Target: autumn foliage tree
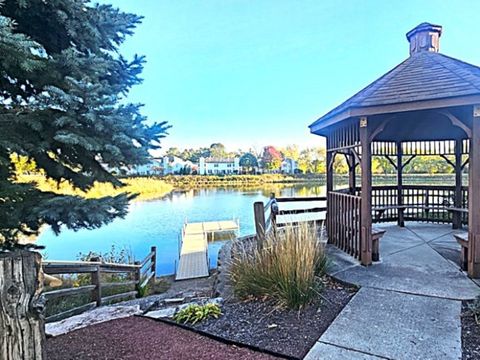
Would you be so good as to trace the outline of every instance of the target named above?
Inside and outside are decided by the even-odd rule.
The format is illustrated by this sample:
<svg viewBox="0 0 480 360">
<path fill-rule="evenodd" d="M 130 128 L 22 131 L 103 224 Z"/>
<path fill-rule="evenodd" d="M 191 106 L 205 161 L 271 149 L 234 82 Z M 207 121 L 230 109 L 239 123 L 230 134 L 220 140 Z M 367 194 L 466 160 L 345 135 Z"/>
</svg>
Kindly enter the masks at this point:
<svg viewBox="0 0 480 360">
<path fill-rule="evenodd" d="M 263 151 L 262 158 L 261 157 L 263 167 L 268 170 L 277 170 L 280 168 L 282 161 L 282 154 L 273 146 L 266 146 Z"/>
</svg>

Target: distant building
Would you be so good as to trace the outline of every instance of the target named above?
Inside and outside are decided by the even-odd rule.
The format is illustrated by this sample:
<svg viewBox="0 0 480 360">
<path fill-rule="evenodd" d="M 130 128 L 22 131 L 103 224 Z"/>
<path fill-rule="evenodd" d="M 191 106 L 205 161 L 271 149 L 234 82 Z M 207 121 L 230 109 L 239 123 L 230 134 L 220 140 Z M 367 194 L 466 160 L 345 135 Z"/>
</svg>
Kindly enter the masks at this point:
<svg viewBox="0 0 480 360">
<path fill-rule="evenodd" d="M 198 173 L 201 175 L 211 175 L 234 174 L 238 174 L 240 171 L 239 158 L 207 158 L 201 157 L 199 160 Z"/>
<path fill-rule="evenodd" d="M 287 174 L 295 174 L 298 170 L 298 166 L 296 161 L 290 158 L 286 158 L 282 161 L 281 166 L 281 168 L 280 169 L 282 173 Z"/>
<path fill-rule="evenodd" d="M 163 175 L 176 174 L 189 174 L 197 172 L 198 166 L 190 161 L 182 159 L 178 157 L 170 155 L 168 155 L 163 158 Z"/>
<path fill-rule="evenodd" d="M 155 175 L 162 175 L 163 171 L 163 167 L 162 160 L 161 158 L 153 158 L 149 163 L 135 166 L 126 170 L 127 175 L 138 175 L 142 176 Z"/>
</svg>

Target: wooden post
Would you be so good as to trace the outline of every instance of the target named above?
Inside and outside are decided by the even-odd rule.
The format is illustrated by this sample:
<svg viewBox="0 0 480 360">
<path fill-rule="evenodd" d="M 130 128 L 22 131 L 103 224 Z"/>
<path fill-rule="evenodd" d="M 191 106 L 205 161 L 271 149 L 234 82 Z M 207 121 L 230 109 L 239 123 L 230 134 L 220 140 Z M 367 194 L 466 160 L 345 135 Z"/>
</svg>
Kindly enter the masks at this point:
<svg viewBox="0 0 480 360">
<path fill-rule="evenodd" d="M 141 280 L 141 269 L 139 266 L 135 271 L 134 275 L 135 287 L 135 288 L 137 292 L 137 297 L 140 297 L 140 293 L 141 289 L 140 290 Z M 134 264 L 137 265 L 141 265 L 141 262 L 139 261 L 135 261 Z"/>
<path fill-rule="evenodd" d="M 456 139 L 455 144 L 455 184 L 454 203 L 454 207 L 458 209 L 462 207 L 462 147 L 463 143 L 462 139 Z M 452 218 L 453 225 L 453 229 L 462 229 L 462 213 L 458 211 L 453 211 L 453 220 Z"/>
<path fill-rule="evenodd" d="M 254 205 L 254 221 L 256 232 L 256 236 L 257 246 L 260 250 L 262 248 L 264 240 L 265 240 L 265 226 L 266 228 L 265 219 L 264 206 L 263 202 L 255 202 Z"/>
<path fill-rule="evenodd" d="M 156 246 L 152 246 L 151 249 L 151 253 L 152 251 L 153 255 L 151 259 L 151 272 L 153 275 L 150 281 L 154 286 L 156 279 Z"/>
<path fill-rule="evenodd" d="M 326 141 L 327 145 L 326 164 L 326 187 L 327 207 L 326 220 L 327 240 L 330 244 L 333 240 L 333 224 L 332 220 L 334 215 L 332 212 L 333 205 L 329 200 L 330 194 L 333 190 L 333 175 L 334 171 L 332 159 L 333 157 L 332 152 L 328 151 L 331 149 L 331 143 L 330 136 L 327 136 Z"/>
<path fill-rule="evenodd" d="M 351 195 L 355 195 L 356 181 L 356 161 L 354 156 L 351 152 L 348 156 L 349 176 L 349 192 Z"/>
<path fill-rule="evenodd" d="M 370 133 L 368 123 L 368 119 L 365 117 L 360 117 L 360 137 L 362 154 L 361 155 L 361 170 L 362 174 L 361 183 L 361 255 L 360 257 L 362 265 L 366 266 L 372 264 L 372 213 L 371 198 L 372 186 L 371 151 L 371 145 L 369 137 Z"/>
<path fill-rule="evenodd" d="M 326 165 L 326 172 L 327 170 L 326 177 L 326 188 L 327 194 L 332 191 L 333 191 L 333 170 L 334 172 L 332 158 L 333 156 L 332 152 L 328 151 L 330 150 L 330 141 L 328 136 L 327 138 L 327 144 Z"/>
<path fill-rule="evenodd" d="M 398 226 L 403 227 L 405 226 L 404 221 L 404 211 L 399 207 L 403 205 L 403 155 L 402 142 L 396 142 L 397 162 L 397 205 L 399 206 L 397 211 L 398 213 Z"/>
<path fill-rule="evenodd" d="M 470 141 L 469 168 L 469 233 L 468 242 L 469 246 L 468 263 L 468 273 L 470 277 L 475 278 L 480 277 L 480 105 L 474 105 L 473 110 L 472 133 Z"/>
<path fill-rule="evenodd" d="M 271 226 L 274 236 L 276 236 L 277 232 L 277 216 L 279 211 L 278 204 L 275 197 L 275 193 L 271 193 L 270 198 L 270 216 Z"/>
<path fill-rule="evenodd" d="M 20 250 L 12 252 L 0 253 L 0 359 L 34 359 L 38 360 L 46 358 L 45 349 L 45 339 L 43 311 L 43 305 L 41 294 L 43 287 L 43 273 L 41 267 L 41 255 L 35 252 Z"/>
<path fill-rule="evenodd" d="M 92 292 L 92 301 L 95 301 L 97 306 L 101 306 L 102 302 L 101 287 L 101 281 L 100 277 L 101 273 L 100 269 L 100 265 L 98 265 L 97 264 L 96 271 L 91 273 L 91 284 L 96 286 L 95 287 L 95 288 Z"/>
</svg>

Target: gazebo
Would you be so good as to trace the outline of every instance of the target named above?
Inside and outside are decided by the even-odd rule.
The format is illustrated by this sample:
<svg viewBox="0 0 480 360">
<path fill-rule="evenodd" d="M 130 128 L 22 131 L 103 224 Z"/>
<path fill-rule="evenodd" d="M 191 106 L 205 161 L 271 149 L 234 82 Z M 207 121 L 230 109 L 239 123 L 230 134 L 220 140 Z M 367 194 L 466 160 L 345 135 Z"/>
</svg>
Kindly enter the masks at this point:
<svg viewBox="0 0 480 360">
<path fill-rule="evenodd" d="M 441 26 L 423 22 L 406 34 L 410 47 L 410 56 L 400 64 L 310 125 L 310 132 L 327 138 L 327 230 L 329 242 L 357 259 L 366 266 L 379 258 L 371 223 L 395 221 L 402 227 L 406 221 L 422 221 L 436 223 L 451 222 L 454 228 L 468 227 L 468 236 L 465 240 L 466 253 L 468 257 L 468 274 L 472 277 L 480 277 L 480 68 L 439 53 Z M 416 156 L 439 155 L 455 169 L 455 185 L 406 185 L 403 180 L 403 170 Z M 372 156 L 383 156 L 396 168 L 396 184 L 387 186 L 372 186 Z M 336 156 L 345 156 L 349 169 L 349 183 L 347 188 L 337 188 L 334 183 L 334 161 Z M 468 185 L 462 183 L 462 172 L 468 168 Z M 361 184 L 356 184 L 357 167 L 361 176 Z"/>
</svg>

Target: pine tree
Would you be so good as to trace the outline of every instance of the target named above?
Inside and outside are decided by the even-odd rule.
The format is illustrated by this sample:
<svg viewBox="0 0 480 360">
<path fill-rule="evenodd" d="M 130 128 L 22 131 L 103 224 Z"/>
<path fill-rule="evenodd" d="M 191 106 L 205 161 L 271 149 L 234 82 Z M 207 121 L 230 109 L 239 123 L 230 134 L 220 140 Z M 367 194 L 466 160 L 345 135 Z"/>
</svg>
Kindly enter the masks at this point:
<svg viewBox="0 0 480 360">
<path fill-rule="evenodd" d="M 66 181 L 83 190 L 88 190 L 95 181 L 108 182 L 118 186 L 123 184 L 108 169 L 143 164 L 149 162 L 149 150 L 156 148 L 169 126 L 164 122 L 148 124 L 140 111 L 141 105 L 128 103 L 126 97 L 131 87 L 141 83 L 140 76 L 145 60 L 141 55 L 128 60 L 119 53 L 119 47 L 141 21 L 141 17 L 121 11 L 109 5 L 91 4 L 89 0 L 0 0 L 0 247 L 9 248 L 16 246 L 20 236 L 37 234 L 42 225 L 49 225 L 58 234 L 62 225 L 71 229 L 96 228 L 126 214 L 130 195 L 125 194 L 97 199 L 85 199 L 75 196 L 62 196 L 52 193 L 39 191 L 33 184 L 20 184 L 15 182 L 15 173 L 11 155 L 16 154 L 34 161 L 47 177 L 59 182 Z"/>
</svg>

